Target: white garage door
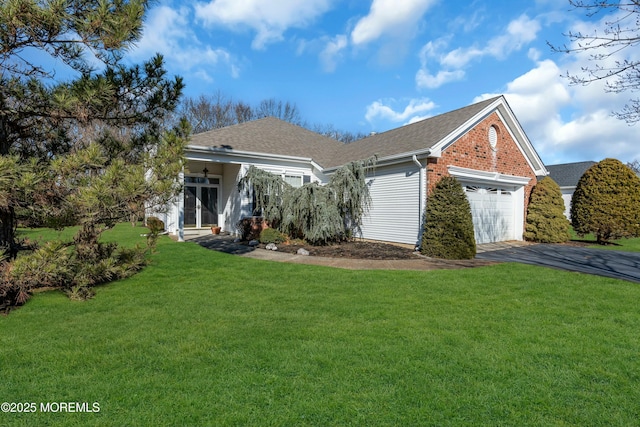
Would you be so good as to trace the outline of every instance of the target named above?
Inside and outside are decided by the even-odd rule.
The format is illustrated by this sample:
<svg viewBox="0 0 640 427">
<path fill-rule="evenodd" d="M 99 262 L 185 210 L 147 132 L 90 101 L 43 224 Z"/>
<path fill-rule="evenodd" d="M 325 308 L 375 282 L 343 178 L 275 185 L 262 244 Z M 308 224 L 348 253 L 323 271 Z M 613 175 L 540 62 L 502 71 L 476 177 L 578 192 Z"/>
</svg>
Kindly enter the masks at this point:
<svg viewBox="0 0 640 427">
<path fill-rule="evenodd" d="M 477 244 L 510 240 L 514 239 L 515 222 L 513 189 L 486 186 L 470 185 L 463 185 L 471 207 L 476 242 Z"/>
</svg>

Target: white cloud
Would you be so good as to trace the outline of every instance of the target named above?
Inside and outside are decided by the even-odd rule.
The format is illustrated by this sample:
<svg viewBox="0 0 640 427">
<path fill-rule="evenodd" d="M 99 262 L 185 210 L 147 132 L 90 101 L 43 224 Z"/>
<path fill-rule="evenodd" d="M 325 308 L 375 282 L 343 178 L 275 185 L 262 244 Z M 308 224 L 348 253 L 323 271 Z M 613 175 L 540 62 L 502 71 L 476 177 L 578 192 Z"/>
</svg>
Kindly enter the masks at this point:
<svg viewBox="0 0 640 427">
<path fill-rule="evenodd" d="M 504 34 L 492 38 L 484 47 L 480 48 L 476 47 L 460 48 L 454 50 L 441 57 L 441 65 L 452 68 L 461 68 L 465 66 L 474 59 L 487 56 L 503 59 L 511 53 L 518 50 L 535 39 L 541 28 L 540 24 L 537 20 L 533 20 L 524 15 L 522 15 L 509 23 Z"/>
<path fill-rule="evenodd" d="M 418 71 L 416 75 L 416 83 L 419 88 L 428 88 L 430 89 L 437 88 L 447 83 L 462 80 L 465 76 L 465 72 L 462 70 L 456 70 L 452 71 L 440 70 L 437 74 L 433 75 L 429 74 L 428 70 L 423 68 Z"/>
<path fill-rule="evenodd" d="M 369 14 L 358 21 L 351 34 L 351 40 L 354 45 L 361 45 L 374 41 L 386 34 L 390 34 L 396 36 L 413 31 L 414 27 L 431 5 L 436 2 L 433 0 L 405 0 L 401 1 L 393 0 L 373 0 Z"/>
<path fill-rule="evenodd" d="M 327 72 L 331 72 L 335 71 L 337 64 L 342 52 L 347 46 L 348 41 L 346 35 L 338 35 L 326 43 L 325 47 L 320 54 L 320 60 L 323 66 L 323 69 Z"/>
<path fill-rule="evenodd" d="M 421 67 L 416 74 L 416 84 L 418 88 L 426 88 L 430 89 L 437 88 L 449 82 L 462 80 L 465 76 L 464 70 L 441 70 L 434 74 L 430 73 L 429 68 L 429 64 L 431 60 L 438 57 L 439 53 L 448 43 L 447 39 L 442 38 L 435 41 L 431 41 L 424 45 L 421 50 L 419 55 Z M 436 60 L 432 62 L 438 62 Z"/>
<path fill-rule="evenodd" d="M 281 41 L 286 30 L 292 27 L 305 27 L 329 9 L 331 5 L 331 0 L 281 0 L 275 1 L 253 0 L 212 0 L 207 3 L 199 3 L 195 5 L 196 16 L 206 24 L 211 26 L 222 25 L 232 28 L 247 27 L 257 32 L 252 44 L 253 49 L 263 49 L 267 44 Z"/>
<path fill-rule="evenodd" d="M 625 96 L 604 92 L 602 85 L 576 86 L 568 86 L 568 82 L 562 77 L 558 65 L 549 59 L 537 63 L 536 67 L 509 83 L 504 94 L 519 121 L 545 163 L 550 164 L 574 161 L 594 160 L 598 161 L 606 157 L 613 157 L 625 162 L 640 158 L 640 148 L 637 144 L 637 129 L 613 117 L 611 111 L 621 108 L 625 102 Z M 485 94 L 475 100 L 487 99 L 497 94 Z M 570 65 L 574 68 L 580 68 L 580 62 Z"/>
<path fill-rule="evenodd" d="M 401 111 L 396 111 L 388 104 L 393 104 L 398 103 L 394 100 L 387 100 L 386 102 L 382 100 L 375 101 L 368 106 L 365 117 L 370 123 L 377 119 L 389 120 L 395 123 L 404 122 L 404 124 L 412 123 L 430 116 L 424 113 L 426 113 L 432 110 L 436 107 L 435 103 L 425 98 L 420 99 L 414 99 L 410 100 L 407 106 Z"/>
<path fill-rule="evenodd" d="M 462 79 L 465 74 L 463 70 L 471 62 L 486 56 L 503 59 L 515 51 L 521 50 L 525 45 L 535 40 L 541 28 L 539 21 L 522 15 L 509 23 L 503 34 L 494 37 L 487 42 L 485 46 L 460 47 L 446 52 L 446 48 L 453 38 L 443 38 L 427 43 L 420 51 L 421 68 L 416 74 L 416 84 L 418 88 L 436 88 L 450 82 Z M 431 63 L 437 64 L 440 70 L 434 73 L 428 70 Z"/>
<path fill-rule="evenodd" d="M 185 72 L 191 71 L 207 80 L 211 80 L 210 71 L 212 67 L 222 65 L 227 66 L 232 76 L 237 77 L 239 73 L 239 67 L 235 62 L 233 57 L 227 50 L 203 45 L 191 28 L 189 10 L 185 8 L 173 9 L 167 6 L 159 6 L 150 10 L 143 31 L 143 36 L 135 48 L 131 51 L 130 56 L 135 59 L 147 59 L 156 53 L 161 53 L 164 57 L 166 62 L 171 64 L 172 68 Z"/>
</svg>

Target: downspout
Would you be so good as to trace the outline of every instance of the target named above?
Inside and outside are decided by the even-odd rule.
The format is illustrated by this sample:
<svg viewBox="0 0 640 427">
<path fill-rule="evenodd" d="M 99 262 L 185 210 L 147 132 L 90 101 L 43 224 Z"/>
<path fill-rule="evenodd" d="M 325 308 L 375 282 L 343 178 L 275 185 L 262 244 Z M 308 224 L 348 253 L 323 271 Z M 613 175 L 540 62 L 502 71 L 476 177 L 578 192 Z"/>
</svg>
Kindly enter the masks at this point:
<svg viewBox="0 0 640 427">
<path fill-rule="evenodd" d="M 419 225 L 418 227 L 419 231 L 419 236 L 421 236 L 423 231 L 423 223 L 424 207 L 425 199 L 424 194 L 425 190 L 425 186 L 423 180 L 427 177 L 423 178 L 423 171 L 424 167 L 417 158 L 415 154 L 411 157 L 414 163 L 419 169 L 418 171 L 419 175 L 419 219 L 418 217 Z M 421 241 L 420 237 L 416 244 L 416 248 L 420 247 Z"/>
</svg>

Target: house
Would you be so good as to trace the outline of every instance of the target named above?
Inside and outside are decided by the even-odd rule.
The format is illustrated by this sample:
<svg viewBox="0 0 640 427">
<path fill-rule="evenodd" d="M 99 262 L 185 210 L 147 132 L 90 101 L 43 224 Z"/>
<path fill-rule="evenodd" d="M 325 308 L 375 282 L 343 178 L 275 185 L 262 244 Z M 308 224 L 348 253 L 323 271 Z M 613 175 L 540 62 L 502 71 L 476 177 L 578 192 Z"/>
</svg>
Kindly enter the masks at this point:
<svg viewBox="0 0 640 427">
<path fill-rule="evenodd" d="M 572 197 L 578 182 L 586 170 L 597 163 L 593 161 L 585 161 L 583 162 L 579 162 L 551 165 L 546 166 L 550 176 L 560 187 L 565 208 L 565 216 L 570 220 L 570 210 Z"/>
<path fill-rule="evenodd" d="M 326 183 L 337 169 L 348 162 L 377 156 L 377 166 L 367 179 L 373 204 L 364 220 L 361 238 L 415 245 L 420 241 L 423 215 L 429 192 L 443 175 L 455 176 L 461 181 L 471 203 L 477 243 L 522 239 L 527 201 L 537 177 L 548 174 L 545 167 L 503 96 L 499 96 L 466 107 L 350 143 L 344 144 L 275 118 L 267 118 L 193 135 L 186 151 L 187 164 L 180 178 L 184 183 L 184 191 L 164 216 L 167 229 L 181 238 L 187 233 L 217 224 L 225 231 L 234 232 L 239 219 L 253 215 L 252 197 L 238 191 L 237 182 L 252 165 L 282 176 L 290 185 L 299 186 L 309 182 Z"/>
</svg>

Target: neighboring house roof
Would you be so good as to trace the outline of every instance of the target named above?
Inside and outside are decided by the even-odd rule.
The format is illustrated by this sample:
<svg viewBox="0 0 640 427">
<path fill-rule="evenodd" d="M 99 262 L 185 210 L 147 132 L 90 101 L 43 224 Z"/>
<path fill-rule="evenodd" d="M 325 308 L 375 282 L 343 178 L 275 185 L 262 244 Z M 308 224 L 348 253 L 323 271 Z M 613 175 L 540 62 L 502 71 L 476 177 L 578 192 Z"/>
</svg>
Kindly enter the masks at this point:
<svg viewBox="0 0 640 427">
<path fill-rule="evenodd" d="M 384 161 L 416 155 L 423 157 L 430 155 L 438 156 L 439 152 L 493 112 L 497 111 L 518 143 L 535 173 L 546 175 L 546 169 L 518 122 L 503 96 L 498 96 L 452 111 L 349 143 L 345 144 L 295 125 L 273 118 L 266 118 L 193 135 L 189 144 L 190 149 L 206 149 L 221 153 L 260 153 L 307 159 L 312 160 L 326 170 L 334 169 L 351 161 L 365 159 L 374 155 Z"/>
<path fill-rule="evenodd" d="M 586 161 L 582 162 L 578 162 L 545 166 L 549 172 L 549 176 L 561 187 L 576 187 L 579 180 L 586 170 L 597 162 L 592 161 Z"/>
</svg>

